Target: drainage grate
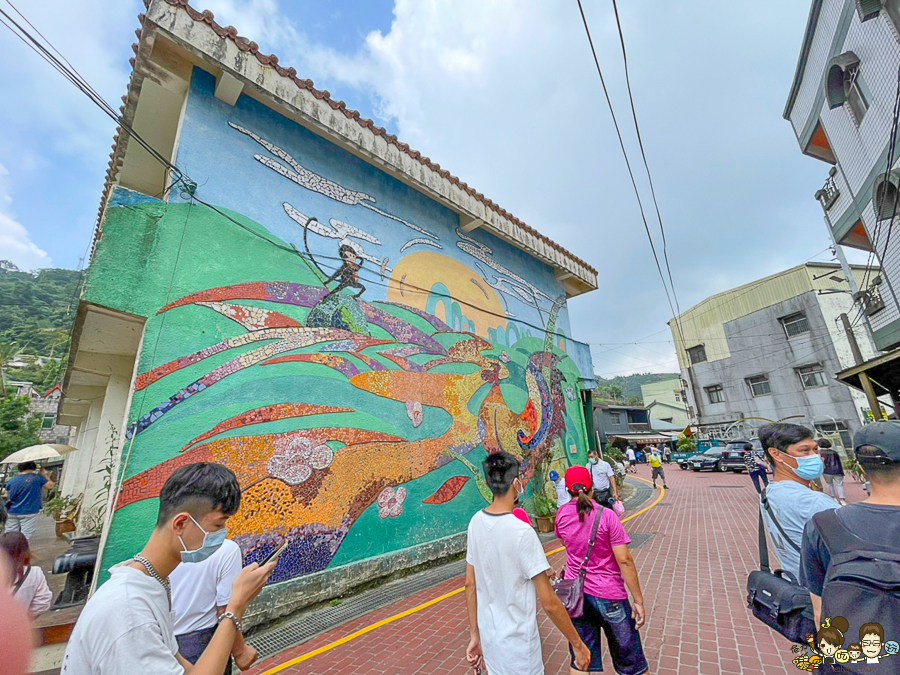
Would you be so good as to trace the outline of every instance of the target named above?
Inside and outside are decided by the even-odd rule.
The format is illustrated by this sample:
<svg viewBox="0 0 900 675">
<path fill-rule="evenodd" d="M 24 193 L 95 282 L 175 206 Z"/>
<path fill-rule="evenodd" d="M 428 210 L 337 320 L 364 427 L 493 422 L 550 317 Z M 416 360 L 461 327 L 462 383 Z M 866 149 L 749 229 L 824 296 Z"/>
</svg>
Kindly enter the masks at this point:
<svg viewBox="0 0 900 675">
<path fill-rule="evenodd" d="M 673 503 L 667 502 L 662 502 L 655 505 L 658 507 L 669 507 L 673 506 Z"/>
<path fill-rule="evenodd" d="M 740 489 L 744 487 L 746 487 L 742 485 L 712 485 L 711 488 L 732 489 Z"/>
<path fill-rule="evenodd" d="M 629 533 L 628 535 L 631 540 L 629 547 L 631 549 L 639 548 L 651 540 L 656 535 L 651 533 Z"/>
<path fill-rule="evenodd" d="M 248 638 L 248 642 L 257 649 L 261 660 L 308 640 L 334 627 L 450 579 L 465 576 L 465 560 L 460 560 L 407 577 L 345 599 L 337 606 L 318 607 L 287 622 Z"/>
</svg>

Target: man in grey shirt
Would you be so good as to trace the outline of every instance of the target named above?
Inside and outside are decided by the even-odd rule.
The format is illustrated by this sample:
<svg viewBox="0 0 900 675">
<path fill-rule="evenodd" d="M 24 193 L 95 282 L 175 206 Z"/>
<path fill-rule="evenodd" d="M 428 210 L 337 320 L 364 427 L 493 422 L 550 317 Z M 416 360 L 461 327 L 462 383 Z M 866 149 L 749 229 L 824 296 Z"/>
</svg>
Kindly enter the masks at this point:
<svg viewBox="0 0 900 675">
<path fill-rule="evenodd" d="M 759 432 L 759 438 L 765 450 L 767 459 L 774 469 L 772 481 L 764 491 L 762 496 L 769 506 L 763 510 L 765 526 L 777 553 L 782 568 L 799 578 L 801 545 L 804 529 L 815 513 L 839 507 L 835 500 L 810 488 L 810 483 L 820 477 L 824 468 L 817 443 L 812 437 L 812 432 L 803 426 L 786 423 L 778 423 L 762 427 Z"/>
</svg>

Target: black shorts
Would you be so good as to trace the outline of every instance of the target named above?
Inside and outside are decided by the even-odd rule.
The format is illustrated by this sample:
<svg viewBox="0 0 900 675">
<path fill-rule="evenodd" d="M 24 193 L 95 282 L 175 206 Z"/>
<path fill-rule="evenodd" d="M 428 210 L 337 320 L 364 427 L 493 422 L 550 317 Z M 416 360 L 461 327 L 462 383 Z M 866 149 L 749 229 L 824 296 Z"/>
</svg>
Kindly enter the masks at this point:
<svg viewBox="0 0 900 675">
<path fill-rule="evenodd" d="M 651 478 L 656 479 L 657 477 L 661 478 L 665 481 L 665 475 L 662 466 L 658 467 L 652 467 L 652 474 Z"/>
</svg>

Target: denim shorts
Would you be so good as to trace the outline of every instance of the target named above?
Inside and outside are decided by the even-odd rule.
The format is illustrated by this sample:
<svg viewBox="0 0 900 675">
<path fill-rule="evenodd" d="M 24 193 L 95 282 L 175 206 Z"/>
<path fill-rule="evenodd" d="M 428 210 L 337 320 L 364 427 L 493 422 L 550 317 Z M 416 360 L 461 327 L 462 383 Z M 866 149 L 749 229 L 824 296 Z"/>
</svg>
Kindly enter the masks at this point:
<svg viewBox="0 0 900 675">
<path fill-rule="evenodd" d="M 605 600 L 585 593 L 584 612 L 583 616 L 572 620 L 582 640 L 592 653 L 592 659 L 587 671 L 602 671 L 602 656 L 601 629 L 606 635 L 615 671 L 621 675 L 640 675 L 648 671 L 648 665 L 643 652 L 639 633 L 631 616 L 632 610 L 630 603 L 626 600 Z M 572 650 L 570 645 L 571 665 L 575 668 Z"/>
</svg>

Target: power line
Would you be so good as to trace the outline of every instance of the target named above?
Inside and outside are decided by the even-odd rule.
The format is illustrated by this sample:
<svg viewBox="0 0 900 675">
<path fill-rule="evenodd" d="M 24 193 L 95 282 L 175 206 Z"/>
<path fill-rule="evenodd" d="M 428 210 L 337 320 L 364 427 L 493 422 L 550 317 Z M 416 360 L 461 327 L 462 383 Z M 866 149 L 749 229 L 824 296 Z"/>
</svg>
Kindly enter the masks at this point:
<svg viewBox="0 0 900 675">
<path fill-rule="evenodd" d="M 626 84 L 631 111 L 639 147 L 649 184 L 652 199 L 656 213 L 662 240 L 662 248 L 664 261 L 676 308 L 680 317 L 681 311 L 667 254 L 667 244 L 665 231 L 656 196 L 651 173 L 646 156 L 635 108 L 630 81 L 627 56 L 622 28 L 617 7 L 616 0 L 612 0 L 613 7 L 621 46 Z"/>
<path fill-rule="evenodd" d="M 648 239 L 661 282 L 662 282 L 670 310 L 675 317 L 676 325 L 681 333 L 678 313 L 675 309 L 653 240 L 646 217 L 643 204 L 618 123 L 611 101 L 584 11 L 581 0 L 577 0 L 579 9 L 592 55 L 619 143 L 638 204 L 642 222 Z"/>
</svg>

